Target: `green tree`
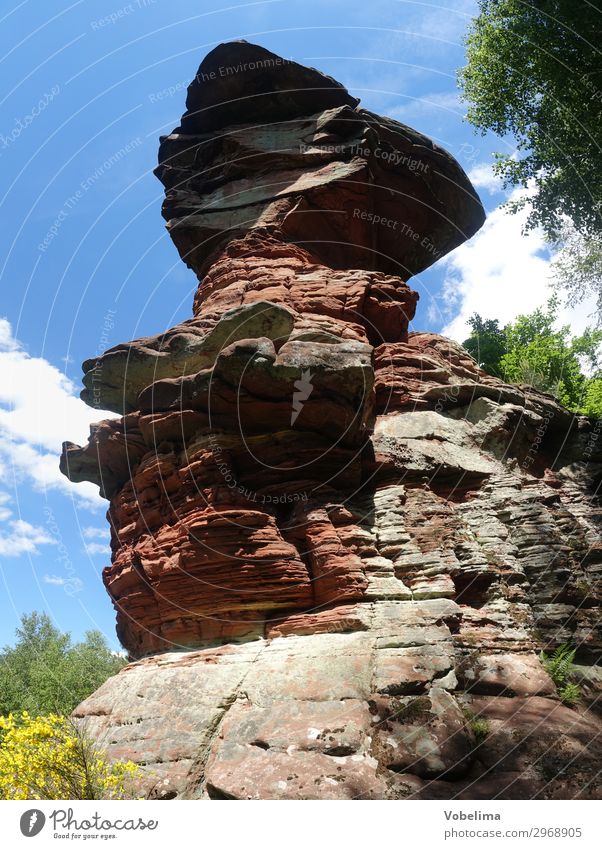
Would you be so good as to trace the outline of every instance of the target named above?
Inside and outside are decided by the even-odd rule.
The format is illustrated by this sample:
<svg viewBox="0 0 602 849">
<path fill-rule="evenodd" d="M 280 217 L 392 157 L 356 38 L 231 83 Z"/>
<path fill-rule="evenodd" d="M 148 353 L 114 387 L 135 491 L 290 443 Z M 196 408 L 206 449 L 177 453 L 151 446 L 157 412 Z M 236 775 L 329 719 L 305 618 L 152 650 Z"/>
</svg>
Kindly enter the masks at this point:
<svg viewBox="0 0 602 849">
<path fill-rule="evenodd" d="M 500 362 L 503 377 L 508 382 L 528 384 L 540 390 L 552 393 L 566 408 L 581 412 L 588 381 L 582 369 L 592 370 L 596 368 L 598 348 L 602 340 L 602 332 L 588 329 L 580 336 L 572 337 L 568 324 L 557 331 L 554 327 L 558 310 L 558 300 L 552 297 L 544 309 L 538 309 L 529 315 L 521 315 L 505 328 L 506 342 L 506 352 Z"/>
<path fill-rule="evenodd" d="M 518 0 L 479 0 L 480 15 L 473 21 L 466 40 L 468 64 L 458 75 L 468 107 L 468 120 L 483 133 L 490 130 L 501 136 L 512 135 L 517 141 L 518 153 L 498 154 L 496 170 L 505 180 L 506 185 L 534 187 L 534 194 L 518 201 L 514 206 L 530 205 L 528 227 L 541 225 L 550 240 L 557 239 L 567 217 L 579 233 L 594 235 L 602 232 L 602 55 L 599 48 L 602 35 L 602 16 L 595 4 L 577 3 L 573 0 L 540 0 L 536 4 Z"/>
<path fill-rule="evenodd" d="M 73 644 L 68 634 L 62 633 L 54 626 L 47 615 L 35 612 L 22 617 L 21 626 L 17 629 L 15 646 L 5 647 L 0 654 L 0 715 L 25 711 L 33 715 L 54 713 L 68 714 L 109 677 L 120 670 L 126 661 L 111 652 L 101 633 L 97 631 L 88 631 L 83 642 Z"/>
<path fill-rule="evenodd" d="M 567 223 L 563 228 L 555 244 L 556 254 L 551 265 L 553 283 L 556 289 L 563 289 L 568 294 L 568 302 L 572 305 L 580 303 L 589 295 L 593 295 L 596 300 L 598 323 L 602 322 L 602 240 L 598 234 L 582 235 L 571 225 Z"/>
<path fill-rule="evenodd" d="M 468 321 L 471 331 L 470 336 L 464 341 L 463 346 L 483 369 L 492 375 L 501 377 L 500 361 L 506 350 L 506 340 L 504 328 L 500 328 L 498 320 L 486 319 L 475 313 Z"/>
<path fill-rule="evenodd" d="M 602 370 L 593 377 L 587 381 L 584 392 L 580 410 L 583 414 L 596 418 L 602 418 Z"/>
<path fill-rule="evenodd" d="M 602 14 L 596 4 L 562 0 L 540 0 L 536 3 L 522 0 L 479 0 L 479 14 L 473 21 L 466 39 L 468 65 L 459 71 L 459 82 L 468 105 L 467 119 L 483 134 L 489 130 L 503 137 L 514 137 L 517 150 L 496 155 L 495 172 L 503 178 L 506 187 L 530 187 L 507 205 L 512 212 L 528 206 L 527 230 L 540 225 L 558 253 L 551 267 L 551 280 L 556 289 L 566 291 L 569 303 L 578 303 L 592 293 L 597 299 L 597 322 L 602 322 L 602 54 L 599 48 L 602 38 Z"/>
<path fill-rule="evenodd" d="M 598 418 L 602 416 L 602 372 L 599 368 L 598 354 L 602 339 L 602 331 L 588 328 L 580 336 L 572 336 L 568 326 L 555 329 L 558 311 L 558 299 L 553 297 L 546 306 L 528 315 L 521 315 L 501 330 L 497 321 L 483 319 L 476 314 L 470 321 L 471 335 L 463 344 L 486 371 L 510 383 L 527 384 L 542 391 L 554 394 L 567 409 Z"/>
</svg>

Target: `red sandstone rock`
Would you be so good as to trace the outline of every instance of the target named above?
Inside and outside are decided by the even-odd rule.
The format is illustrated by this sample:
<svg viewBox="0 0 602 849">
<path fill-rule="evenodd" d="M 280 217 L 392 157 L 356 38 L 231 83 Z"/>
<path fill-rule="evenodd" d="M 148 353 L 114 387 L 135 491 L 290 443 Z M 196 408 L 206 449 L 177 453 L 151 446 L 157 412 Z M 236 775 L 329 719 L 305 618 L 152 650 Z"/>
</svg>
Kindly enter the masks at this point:
<svg viewBox="0 0 602 849">
<path fill-rule="evenodd" d="M 600 720 L 593 712 L 561 706 L 556 689 L 537 656 L 565 641 L 576 645 L 584 694 L 593 707 L 600 686 L 593 664 L 602 656 L 599 512 L 594 494 L 602 467 L 602 454 L 592 422 L 569 414 L 551 397 L 527 387 L 509 386 L 484 373 L 459 345 L 430 333 L 407 333 L 418 299 L 406 280 L 475 232 L 483 221 L 482 206 L 456 160 L 414 130 L 366 111 L 335 81 L 241 41 L 212 50 L 190 87 L 182 125 L 162 141 L 157 174 L 167 190 L 163 210 L 174 245 L 199 278 L 192 319 L 157 335 L 117 346 L 84 365 L 84 401 L 124 415 L 94 426 L 88 446 L 65 445 L 60 469 L 73 480 L 93 480 L 109 500 L 113 555 L 102 576 L 117 612 L 118 635 L 134 661 L 79 707 L 75 715 L 107 743 L 108 756 L 144 763 L 146 791 L 159 798 L 599 798 Z M 224 78 L 211 72 L 230 62 L 248 70 Z"/>
</svg>

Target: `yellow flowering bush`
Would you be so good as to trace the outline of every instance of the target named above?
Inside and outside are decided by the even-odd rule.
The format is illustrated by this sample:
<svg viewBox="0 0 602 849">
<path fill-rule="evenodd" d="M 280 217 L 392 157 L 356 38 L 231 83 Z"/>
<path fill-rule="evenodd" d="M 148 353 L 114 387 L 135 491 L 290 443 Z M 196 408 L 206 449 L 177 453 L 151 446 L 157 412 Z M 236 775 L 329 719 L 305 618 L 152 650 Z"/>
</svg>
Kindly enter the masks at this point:
<svg viewBox="0 0 602 849">
<path fill-rule="evenodd" d="M 0 798 L 13 800 L 116 799 L 132 798 L 134 783 L 140 772 L 138 767 L 130 761 L 108 763 L 90 740 L 66 717 L 54 714 L 33 718 L 26 712 L 16 715 L 0 716 Z"/>
</svg>

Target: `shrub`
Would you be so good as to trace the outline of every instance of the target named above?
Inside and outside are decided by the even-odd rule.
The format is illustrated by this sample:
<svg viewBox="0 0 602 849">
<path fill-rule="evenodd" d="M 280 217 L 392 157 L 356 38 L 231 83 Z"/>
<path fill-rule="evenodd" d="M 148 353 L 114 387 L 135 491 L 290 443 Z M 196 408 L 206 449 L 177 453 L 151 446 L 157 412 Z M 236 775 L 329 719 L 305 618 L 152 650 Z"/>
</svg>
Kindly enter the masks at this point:
<svg viewBox="0 0 602 849">
<path fill-rule="evenodd" d="M 131 798 L 139 768 L 131 762 L 107 762 L 86 735 L 67 718 L 54 714 L 33 718 L 26 711 L 18 715 L 0 716 L 0 798 L 8 800 L 44 799 L 63 800 L 118 799 Z"/>
</svg>

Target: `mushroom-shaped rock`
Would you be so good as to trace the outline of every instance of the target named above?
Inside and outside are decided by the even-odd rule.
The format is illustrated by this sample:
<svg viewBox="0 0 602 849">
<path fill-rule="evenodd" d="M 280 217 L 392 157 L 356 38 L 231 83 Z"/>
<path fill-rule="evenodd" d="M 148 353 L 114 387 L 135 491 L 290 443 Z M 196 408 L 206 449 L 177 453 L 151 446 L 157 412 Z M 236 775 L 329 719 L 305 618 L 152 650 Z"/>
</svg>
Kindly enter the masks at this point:
<svg viewBox="0 0 602 849">
<path fill-rule="evenodd" d="M 253 44 L 237 42 L 218 45 L 204 60 L 188 90 L 187 107 L 180 126 L 161 141 L 157 174 L 167 189 L 163 212 L 171 235 L 184 261 L 202 277 L 219 248 L 256 230 L 305 247 L 326 264 L 336 268 L 353 267 L 392 273 L 406 281 L 474 234 L 485 220 L 482 205 L 463 169 L 451 155 L 414 129 L 360 108 L 342 85 L 312 69 L 296 64 Z"/>
</svg>

